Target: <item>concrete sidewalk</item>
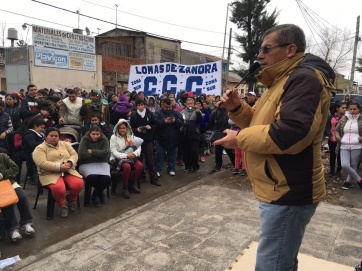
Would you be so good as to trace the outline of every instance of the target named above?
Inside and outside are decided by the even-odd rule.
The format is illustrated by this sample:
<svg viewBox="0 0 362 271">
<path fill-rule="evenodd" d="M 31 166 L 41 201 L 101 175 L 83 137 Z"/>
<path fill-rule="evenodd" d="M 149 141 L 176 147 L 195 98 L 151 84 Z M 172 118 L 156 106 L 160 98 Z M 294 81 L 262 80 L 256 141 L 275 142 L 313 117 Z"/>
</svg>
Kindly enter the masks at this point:
<svg viewBox="0 0 362 271">
<path fill-rule="evenodd" d="M 48 248 L 33 256 L 27 257 L 6 270 L 119 270 L 156 271 L 189 270 L 217 270 L 224 271 L 231 265 L 239 254 L 253 241 L 258 241 L 259 221 L 258 203 L 251 193 L 223 187 L 218 184 L 224 173 L 220 172 L 204 178 L 131 211 L 107 221 Z M 322 203 L 309 225 L 300 252 L 314 257 L 350 266 L 352 271 L 361 260 L 362 254 L 362 208 L 343 207 Z M 356 196 L 361 198 L 361 191 L 355 190 Z"/>
</svg>

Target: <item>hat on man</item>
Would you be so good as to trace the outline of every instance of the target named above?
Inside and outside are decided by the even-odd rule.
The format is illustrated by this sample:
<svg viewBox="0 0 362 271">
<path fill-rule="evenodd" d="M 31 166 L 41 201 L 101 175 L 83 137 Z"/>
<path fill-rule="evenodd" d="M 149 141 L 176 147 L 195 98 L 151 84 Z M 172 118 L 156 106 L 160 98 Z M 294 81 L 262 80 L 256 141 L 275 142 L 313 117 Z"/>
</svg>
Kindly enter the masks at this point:
<svg viewBox="0 0 362 271">
<path fill-rule="evenodd" d="M 249 93 L 248 91 L 248 95 L 251 95 L 256 96 L 256 93 L 254 91 L 250 91 Z"/>
<path fill-rule="evenodd" d="M 60 93 L 62 92 L 58 89 L 54 89 L 54 93 Z"/>
</svg>

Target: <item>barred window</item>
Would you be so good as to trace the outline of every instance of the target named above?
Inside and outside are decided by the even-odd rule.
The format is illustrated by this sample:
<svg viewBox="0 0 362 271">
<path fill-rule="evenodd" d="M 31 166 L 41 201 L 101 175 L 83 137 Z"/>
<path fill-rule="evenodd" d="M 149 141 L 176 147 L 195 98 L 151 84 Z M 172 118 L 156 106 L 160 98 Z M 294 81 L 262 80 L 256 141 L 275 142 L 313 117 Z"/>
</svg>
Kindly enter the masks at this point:
<svg viewBox="0 0 362 271">
<path fill-rule="evenodd" d="M 161 58 L 160 62 L 162 63 L 163 62 L 175 62 L 175 52 L 173 51 L 162 49 L 161 50 Z"/>
<path fill-rule="evenodd" d="M 101 44 L 102 46 L 102 54 L 105 55 L 114 55 L 121 56 L 132 57 L 133 56 L 132 51 L 132 46 L 129 44 L 123 43 L 108 42 Z"/>
</svg>

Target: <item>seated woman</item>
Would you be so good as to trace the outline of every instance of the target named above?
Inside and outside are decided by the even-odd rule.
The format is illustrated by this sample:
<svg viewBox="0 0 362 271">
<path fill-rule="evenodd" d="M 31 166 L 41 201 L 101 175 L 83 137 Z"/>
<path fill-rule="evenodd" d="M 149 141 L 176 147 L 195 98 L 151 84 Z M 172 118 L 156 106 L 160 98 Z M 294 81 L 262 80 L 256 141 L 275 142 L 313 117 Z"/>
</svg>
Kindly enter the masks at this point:
<svg viewBox="0 0 362 271">
<path fill-rule="evenodd" d="M 0 149 L 0 182 L 9 179 L 13 184 L 14 189 L 19 199 L 17 204 L 18 210 L 20 214 L 20 222 L 18 223 L 15 212 L 14 205 L 9 206 L 1 209 L 1 211 L 5 220 L 5 228 L 8 232 L 11 238 L 14 242 L 22 238 L 22 236 L 19 231 L 19 230 L 28 236 L 33 235 L 35 231 L 32 226 L 33 219 L 29 209 L 29 204 L 27 199 L 21 187 L 14 181 L 19 169 L 15 162 L 10 159 L 7 155 L 5 149 Z"/>
<path fill-rule="evenodd" d="M 79 159 L 78 163 L 80 164 L 79 171 L 85 178 L 85 181 L 90 183 L 94 188 L 91 199 L 92 205 L 96 207 L 100 207 L 102 203 L 105 203 L 105 197 L 103 192 L 110 183 L 111 179 L 110 174 L 110 167 L 108 163 L 108 159 L 110 151 L 109 142 L 105 135 L 101 132 L 101 128 L 97 125 L 93 125 L 84 137 L 83 135 L 78 149 Z M 86 206 L 90 204 L 89 200 L 89 196 L 85 195 L 84 200 L 84 205 Z"/>
<path fill-rule="evenodd" d="M 59 140 L 60 133 L 58 129 L 53 127 L 51 127 L 46 130 L 44 142 L 36 147 L 33 153 L 33 159 L 38 168 L 39 181 L 44 186 L 48 186 L 59 208 L 59 215 L 64 218 L 68 216 L 68 210 L 73 211 L 75 210 L 77 198 L 83 187 L 83 181 L 82 177 L 75 169 L 76 164 L 78 159 L 78 155 L 68 142 L 64 142 Z M 66 205 L 66 186 L 69 188 L 70 192 L 67 198 L 68 204 L 68 208 Z"/>
<path fill-rule="evenodd" d="M 123 196 L 128 199 L 130 198 L 129 187 L 132 193 L 141 193 L 137 186 L 137 181 L 142 171 L 143 167 L 142 163 L 137 159 L 140 155 L 141 151 L 141 144 L 132 152 L 126 153 L 128 147 L 132 146 L 132 144 L 135 139 L 131 128 L 128 122 L 124 119 L 120 119 L 116 125 L 114 129 L 114 133 L 110 140 L 110 147 L 111 155 L 110 160 L 120 159 L 119 160 L 121 163 L 122 174 L 123 192 Z M 126 162 L 122 163 L 122 159 L 129 159 L 134 163 Z M 129 178 L 130 180 L 130 184 L 128 184 Z M 130 171 L 133 170 L 133 173 Z"/>
</svg>

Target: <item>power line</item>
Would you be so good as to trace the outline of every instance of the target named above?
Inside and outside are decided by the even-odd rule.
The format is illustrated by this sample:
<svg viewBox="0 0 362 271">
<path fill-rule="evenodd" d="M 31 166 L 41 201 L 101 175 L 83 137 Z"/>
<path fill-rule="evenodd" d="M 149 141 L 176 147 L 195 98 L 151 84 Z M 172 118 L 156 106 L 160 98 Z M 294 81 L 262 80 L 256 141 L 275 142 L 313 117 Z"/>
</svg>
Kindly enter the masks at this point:
<svg viewBox="0 0 362 271">
<path fill-rule="evenodd" d="M 223 48 L 222 46 L 218 46 L 205 44 L 193 42 L 182 40 L 171 38 L 160 35 L 147 32 L 143 31 L 133 28 L 121 25 L 118 25 L 126 29 L 129 29 L 134 31 L 146 33 L 146 34 L 157 37 L 170 40 L 179 41 L 192 44 L 203 46 L 218 48 Z M 88 18 L 100 21 L 106 23 L 114 25 L 114 23 L 101 19 L 87 15 L 79 13 L 63 8 L 52 5 L 42 2 L 35 0 L 33 0 L 31 1 L 35 2 L 49 6 L 55 8 L 75 14 L 78 14 L 79 16 L 83 16 Z"/>
<path fill-rule="evenodd" d="M 98 6 L 115 11 L 123 13 L 137 17 L 149 20 L 166 24 L 184 28 L 200 31 L 212 33 L 215 33 L 224 35 L 224 33 L 222 32 L 220 32 L 208 30 L 196 28 L 180 25 L 172 23 L 159 20 L 135 14 L 132 13 L 119 10 L 117 10 L 113 8 L 98 4 L 90 1 L 84 0 L 81 1 L 85 2 Z"/>
<path fill-rule="evenodd" d="M 5 10 L 0 9 L 0 11 L 1 11 L 9 13 L 16 15 L 25 17 L 27 18 L 34 19 L 36 20 L 45 22 L 58 25 L 70 28 L 76 28 L 74 27 L 65 25 L 49 21 L 41 19 L 40 19 L 33 17 L 17 13 Z"/>
</svg>

